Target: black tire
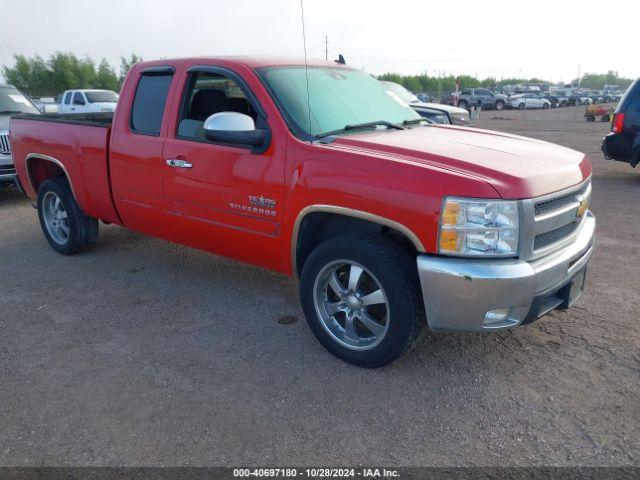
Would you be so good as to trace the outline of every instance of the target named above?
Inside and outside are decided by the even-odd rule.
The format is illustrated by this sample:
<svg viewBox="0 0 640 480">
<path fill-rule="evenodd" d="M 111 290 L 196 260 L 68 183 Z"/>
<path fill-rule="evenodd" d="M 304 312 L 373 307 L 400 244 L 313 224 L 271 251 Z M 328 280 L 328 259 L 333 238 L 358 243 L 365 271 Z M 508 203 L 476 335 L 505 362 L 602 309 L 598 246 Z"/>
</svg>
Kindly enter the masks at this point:
<svg viewBox="0 0 640 480">
<path fill-rule="evenodd" d="M 520 103 L 518 107 L 519 110 L 525 110 L 525 105 L 524 103 Z"/>
<path fill-rule="evenodd" d="M 568 102 L 563 100 L 563 101 L 560 102 L 560 107 L 567 107 L 568 103 Z"/>
<path fill-rule="evenodd" d="M 549 104 L 545 103 L 543 103 L 543 110 L 546 109 L 547 109 L 551 106 Z"/>
<path fill-rule="evenodd" d="M 504 109 L 505 107 L 505 102 L 500 100 L 495 102 L 495 109 L 498 111 L 500 111 Z"/>
<path fill-rule="evenodd" d="M 595 121 L 595 117 L 592 115 L 587 115 L 586 117 L 586 121 L 589 122 L 593 122 Z"/>
<path fill-rule="evenodd" d="M 426 324 L 425 312 L 420 287 L 415 259 L 397 244 L 381 236 L 357 235 L 345 235 L 330 239 L 318 246 L 305 261 L 300 278 L 300 294 L 302 306 L 310 328 L 322 345 L 334 355 L 348 362 L 362 367 L 371 368 L 381 367 L 395 360 L 408 351 Z M 388 307 L 388 329 L 379 344 L 367 350 L 355 350 L 340 343 L 327 329 L 317 310 L 314 295 L 317 280 L 329 264 L 345 260 L 359 264 L 375 276 L 386 296 L 386 307 Z"/>
<path fill-rule="evenodd" d="M 465 100 L 459 100 L 457 105 L 459 108 L 468 109 L 468 102 Z"/>
<path fill-rule="evenodd" d="M 84 214 L 81 210 L 75 199 L 67 179 L 63 177 L 57 177 L 43 182 L 38 191 L 37 209 L 42 230 L 52 248 L 59 253 L 66 255 L 73 255 L 88 249 L 96 243 L 98 238 L 98 221 Z M 44 200 L 50 193 L 55 194 L 60 200 L 66 213 L 66 223 L 68 230 L 68 237 L 63 241 L 55 240 L 45 222 Z"/>
</svg>

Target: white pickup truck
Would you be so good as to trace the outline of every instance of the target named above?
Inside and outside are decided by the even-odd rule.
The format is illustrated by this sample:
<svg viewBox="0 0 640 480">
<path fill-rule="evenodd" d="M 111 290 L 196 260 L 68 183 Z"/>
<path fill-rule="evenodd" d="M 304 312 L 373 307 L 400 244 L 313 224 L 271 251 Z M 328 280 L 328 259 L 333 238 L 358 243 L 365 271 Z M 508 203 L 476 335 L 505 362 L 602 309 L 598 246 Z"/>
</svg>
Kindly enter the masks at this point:
<svg viewBox="0 0 640 480">
<path fill-rule="evenodd" d="M 89 113 L 114 112 L 116 107 L 117 103 L 119 97 L 117 93 L 109 90 L 95 90 L 83 89 L 81 90 L 69 90 L 65 91 L 61 98 L 61 102 L 59 110 L 60 114 Z"/>
<path fill-rule="evenodd" d="M 9 185 L 14 183 L 19 186 L 14 165 L 11 146 L 9 138 L 9 122 L 12 115 L 21 114 L 32 114 L 36 115 L 40 113 L 32 101 L 13 86 L 0 84 L 0 189 L 4 186 Z"/>
</svg>

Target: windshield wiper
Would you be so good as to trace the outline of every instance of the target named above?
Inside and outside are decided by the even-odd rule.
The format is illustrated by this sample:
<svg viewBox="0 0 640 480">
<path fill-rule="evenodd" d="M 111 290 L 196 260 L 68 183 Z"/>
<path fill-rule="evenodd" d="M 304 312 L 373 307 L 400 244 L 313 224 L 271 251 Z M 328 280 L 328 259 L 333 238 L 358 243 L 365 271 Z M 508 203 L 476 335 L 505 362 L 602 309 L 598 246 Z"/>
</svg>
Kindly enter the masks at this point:
<svg viewBox="0 0 640 480">
<path fill-rule="evenodd" d="M 315 137 L 319 139 L 325 137 L 338 134 L 347 131 L 379 126 L 384 126 L 390 129 L 404 130 L 404 126 L 383 120 L 379 121 L 374 121 L 355 124 L 350 124 L 346 125 L 341 129 L 339 129 L 318 134 Z"/>
</svg>

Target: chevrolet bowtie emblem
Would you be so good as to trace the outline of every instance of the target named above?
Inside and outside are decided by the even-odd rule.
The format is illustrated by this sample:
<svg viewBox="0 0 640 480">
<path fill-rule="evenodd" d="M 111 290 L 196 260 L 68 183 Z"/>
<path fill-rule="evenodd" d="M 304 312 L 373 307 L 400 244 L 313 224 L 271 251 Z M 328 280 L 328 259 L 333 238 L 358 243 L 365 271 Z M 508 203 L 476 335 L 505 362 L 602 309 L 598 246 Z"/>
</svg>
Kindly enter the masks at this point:
<svg viewBox="0 0 640 480">
<path fill-rule="evenodd" d="M 576 216 L 578 220 L 582 219 L 585 215 L 587 211 L 588 207 L 588 203 L 587 199 L 580 199 L 580 203 L 578 208 L 577 211 Z"/>
</svg>

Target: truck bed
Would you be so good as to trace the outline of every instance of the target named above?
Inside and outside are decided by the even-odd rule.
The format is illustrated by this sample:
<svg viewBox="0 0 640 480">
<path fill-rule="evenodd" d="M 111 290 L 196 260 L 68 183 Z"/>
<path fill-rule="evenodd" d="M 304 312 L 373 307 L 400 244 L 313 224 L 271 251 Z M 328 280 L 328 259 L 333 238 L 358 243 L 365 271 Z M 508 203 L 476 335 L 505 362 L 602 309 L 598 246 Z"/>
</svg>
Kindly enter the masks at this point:
<svg viewBox="0 0 640 480">
<path fill-rule="evenodd" d="M 99 114 L 49 115 L 24 115 L 13 117 L 10 124 L 10 132 L 15 166 L 21 183 L 26 193 L 34 202 L 37 198 L 37 191 L 43 179 L 60 174 L 65 174 L 68 178 L 77 201 L 83 211 L 88 215 L 111 223 L 120 223 L 112 200 L 110 183 L 108 151 L 113 113 L 100 113 Z"/>
</svg>

